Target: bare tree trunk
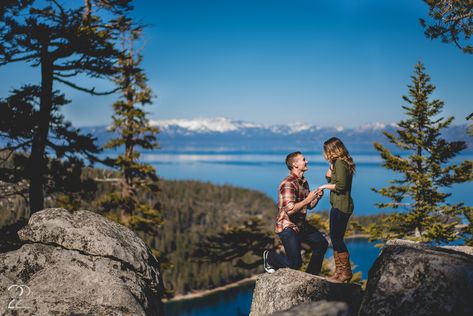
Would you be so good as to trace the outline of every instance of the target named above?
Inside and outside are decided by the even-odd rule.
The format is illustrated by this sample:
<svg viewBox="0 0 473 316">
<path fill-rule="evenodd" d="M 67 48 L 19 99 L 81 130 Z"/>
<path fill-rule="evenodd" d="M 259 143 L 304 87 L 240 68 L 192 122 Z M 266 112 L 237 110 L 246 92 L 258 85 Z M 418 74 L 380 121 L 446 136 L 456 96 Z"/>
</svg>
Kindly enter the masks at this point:
<svg viewBox="0 0 473 316">
<path fill-rule="evenodd" d="M 48 45 L 43 45 L 43 48 L 41 60 L 41 74 L 42 78 L 41 85 L 40 108 L 39 115 L 39 121 L 33 140 L 30 158 L 29 168 L 30 186 L 29 190 L 30 208 L 31 215 L 32 214 L 44 208 L 44 177 L 46 170 L 45 150 L 48 137 L 50 121 L 51 121 L 52 100 L 53 78 L 53 64 L 48 51 Z"/>
</svg>

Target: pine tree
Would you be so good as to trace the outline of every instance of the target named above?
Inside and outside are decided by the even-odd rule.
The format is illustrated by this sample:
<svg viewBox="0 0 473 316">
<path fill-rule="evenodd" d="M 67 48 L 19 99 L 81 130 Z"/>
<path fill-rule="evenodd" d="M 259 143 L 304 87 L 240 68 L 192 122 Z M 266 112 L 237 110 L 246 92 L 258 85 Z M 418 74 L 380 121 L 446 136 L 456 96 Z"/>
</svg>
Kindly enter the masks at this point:
<svg viewBox="0 0 473 316">
<path fill-rule="evenodd" d="M 453 43 L 465 53 L 473 54 L 473 47 L 469 44 L 471 37 L 473 34 L 473 0 L 423 0 L 429 7 L 429 16 L 430 20 L 428 22 L 424 19 L 420 19 L 421 24 L 425 29 L 425 36 L 432 39 L 440 38 L 445 43 Z"/>
<path fill-rule="evenodd" d="M 80 2 L 73 2 L 64 5 L 54 0 L 9 0 L 0 2 L 0 66 L 16 62 L 23 62 L 40 69 L 41 77 L 37 123 L 32 139 L 29 161 L 29 200 L 31 213 L 41 210 L 44 204 L 44 193 L 45 187 L 44 176 L 47 171 L 46 148 L 49 136 L 53 110 L 53 99 L 54 83 L 61 83 L 70 87 L 95 95 L 112 93 L 114 91 L 98 92 L 93 88 L 89 88 L 78 85 L 73 79 L 80 74 L 93 78 L 103 78 L 115 74 L 114 64 L 119 56 L 119 50 L 114 47 L 120 25 L 129 20 L 126 16 L 131 7 L 128 0 L 84 0 L 84 5 L 80 7 Z M 93 14 L 100 11 L 101 15 Z"/>
<path fill-rule="evenodd" d="M 450 241 L 458 238 L 454 227 L 458 222 L 457 215 L 466 214 L 473 209 L 460 203 L 451 205 L 445 201 L 452 193 L 445 193 L 440 189 L 449 187 L 453 184 L 472 180 L 472 161 L 465 161 L 459 164 L 449 164 L 449 161 L 467 147 L 464 141 L 454 141 L 450 142 L 442 138 L 441 132 L 453 122 L 453 117 L 444 118 L 440 116 L 444 103 L 440 100 L 431 100 L 431 95 L 436 88 L 430 83 L 430 78 L 424 71 L 424 66 L 418 62 L 412 77 L 412 84 L 408 86 L 410 95 L 402 98 L 409 104 L 401 107 L 405 110 L 407 118 L 398 123 L 397 134 L 384 133 L 390 142 L 403 151 L 408 156 L 393 154 L 385 147 L 378 143 L 373 144 L 384 161 L 383 166 L 393 171 L 401 174 L 401 179 L 392 180 L 390 186 L 380 189 L 372 189 L 393 201 L 376 205 L 381 208 L 403 208 L 407 211 L 392 214 L 385 219 L 383 225 L 370 229 L 373 237 L 384 239 L 406 237 L 423 241 Z"/>
<path fill-rule="evenodd" d="M 139 161 L 140 155 L 139 149 L 151 150 L 159 147 L 157 142 L 156 135 L 159 131 L 156 127 L 151 126 L 143 107 L 152 103 L 152 90 L 146 85 L 147 78 L 141 66 L 142 56 L 134 51 L 133 45 L 140 37 L 143 28 L 124 25 L 122 42 L 122 46 L 125 52 L 119 59 L 118 66 L 119 72 L 115 79 L 121 93 L 121 99 L 113 104 L 114 112 L 111 131 L 117 133 L 118 137 L 109 141 L 104 147 L 108 149 L 121 149 L 125 151 L 114 159 L 108 158 L 108 164 L 120 170 L 124 178 L 120 180 L 121 192 L 108 195 L 102 199 L 100 203 L 109 216 L 115 216 L 118 221 L 123 224 L 144 232 L 155 232 L 161 221 L 158 210 L 139 199 L 138 193 L 144 191 L 157 192 L 157 178 L 155 169 L 150 165 Z M 119 217 L 112 211 L 120 210 Z"/>
</svg>

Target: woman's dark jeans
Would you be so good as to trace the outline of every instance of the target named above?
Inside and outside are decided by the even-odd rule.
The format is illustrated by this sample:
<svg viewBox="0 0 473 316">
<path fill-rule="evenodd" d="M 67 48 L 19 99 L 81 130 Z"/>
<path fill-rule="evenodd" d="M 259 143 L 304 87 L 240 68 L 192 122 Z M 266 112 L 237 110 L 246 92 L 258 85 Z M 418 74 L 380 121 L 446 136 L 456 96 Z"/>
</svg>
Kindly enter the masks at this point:
<svg viewBox="0 0 473 316">
<path fill-rule="evenodd" d="M 334 251 L 341 252 L 348 252 L 347 248 L 344 242 L 344 237 L 349 219 L 351 214 L 343 212 L 336 208 L 332 208 L 330 212 L 330 236 Z"/>
<path fill-rule="evenodd" d="M 328 243 L 325 237 L 314 227 L 306 223 L 298 234 L 293 229 L 287 228 L 278 234 L 283 244 L 286 254 L 278 253 L 274 250 L 269 251 L 268 256 L 268 262 L 274 269 L 285 268 L 298 269 L 302 266 L 301 247 L 301 241 L 307 244 L 311 247 L 312 255 L 306 272 L 316 275 L 320 273 L 324 256 L 328 246 Z"/>
</svg>

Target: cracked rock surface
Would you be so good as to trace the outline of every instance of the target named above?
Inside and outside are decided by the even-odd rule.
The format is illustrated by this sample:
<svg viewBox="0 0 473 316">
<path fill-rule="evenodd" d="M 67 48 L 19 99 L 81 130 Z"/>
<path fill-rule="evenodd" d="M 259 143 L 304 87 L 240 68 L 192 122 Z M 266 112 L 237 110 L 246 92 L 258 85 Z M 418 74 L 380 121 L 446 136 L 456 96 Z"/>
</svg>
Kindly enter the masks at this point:
<svg viewBox="0 0 473 316">
<path fill-rule="evenodd" d="M 329 282 L 324 278 L 316 276 L 299 271 L 285 268 L 277 270 L 274 274 L 262 274 L 258 276 L 253 294 L 253 298 L 252 302 L 250 316 L 270 315 L 278 311 L 285 311 L 301 304 L 320 301 L 337 302 L 341 302 L 346 303 L 347 309 L 346 314 L 355 315 L 361 301 L 362 294 L 361 287 L 355 284 L 346 284 Z"/>
<path fill-rule="evenodd" d="M 401 240 L 396 240 L 388 242 L 370 270 L 367 286 L 360 311 L 360 315 L 473 315 L 473 259 L 471 247 L 433 247 Z"/>
<path fill-rule="evenodd" d="M 31 216 L 28 225 L 19 231 L 20 238 L 26 243 L 20 249 L 0 254 L 0 315 L 69 315 L 74 314 L 99 315 L 162 315 L 162 282 L 158 262 L 143 241 L 130 230 L 95 213 L 87 211 L 79 211 L 71 213 L 63 209 L 46 209 Z"/>
</svg>

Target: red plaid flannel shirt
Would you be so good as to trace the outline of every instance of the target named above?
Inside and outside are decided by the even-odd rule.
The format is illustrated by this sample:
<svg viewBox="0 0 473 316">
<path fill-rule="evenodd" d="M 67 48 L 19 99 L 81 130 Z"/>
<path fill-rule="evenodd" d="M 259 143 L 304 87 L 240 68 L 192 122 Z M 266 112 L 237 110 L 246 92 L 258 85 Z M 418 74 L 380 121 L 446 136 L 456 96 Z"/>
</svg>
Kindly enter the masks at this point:
<svg viewBox="0 0 473 316">
<path fill-rule="evenodd" d="M 292 213 L 295 204 L 305 199 L 309 193 L 309 186 L 307 180 L 303 176 L 300 178 L 292 173 L 284 179 L 279 186 L 278 195 L 278 214 L 275 227 L 275 233 L 281 233 L 284 229 L 289 227 L 298 231 L 300 231 L 305 220 L 307 211 L 307 207 L 305 207 L 297 213 Z"/>
</svg>

